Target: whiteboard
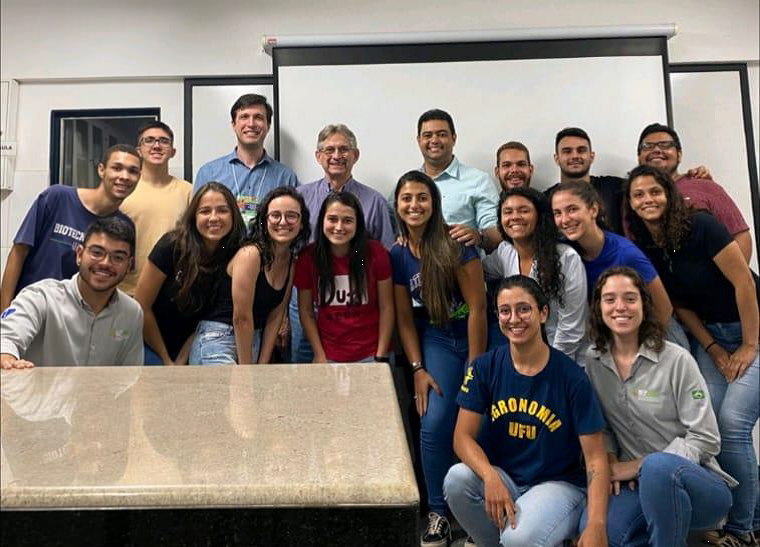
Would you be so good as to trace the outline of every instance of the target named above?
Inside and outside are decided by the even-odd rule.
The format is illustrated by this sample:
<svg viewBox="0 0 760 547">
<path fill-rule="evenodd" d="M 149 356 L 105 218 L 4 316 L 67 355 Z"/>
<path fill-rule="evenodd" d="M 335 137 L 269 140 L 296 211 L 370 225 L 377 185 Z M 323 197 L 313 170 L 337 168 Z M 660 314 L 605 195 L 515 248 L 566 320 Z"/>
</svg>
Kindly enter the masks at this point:
<svg viewBox="0 0 760 547">
<path fill-rule="evenodd" d="M 682 170 L 699 165 L 707 165 L 716 181 L 723 186 L 736 203 L 750 227 L 754 243 L 758 242 L 755 231 L 748 163 L 748 154 L 744 130 L 740 76 L 739 71 L 711 71 L 707 72 L 687 72 L 671 73 L 674 125 L 682 142 L 683 156 L 681 164 Z M 758 272 L 757 249 L 755 245 L 751 264 L 752 269 Z"/>
<path fill-rule="evenodd" d="M 275 66 L 280 129 L 280 160 L 294 169 L 302 181 L 315 180 L 323 175 L 314 158 L 317 133 L 327 123 L 345 123 L 356 133 L 361 156 L 354 169 L 355 178 L 388 195 L 402 173 L 423 163 L 415 140 L 418 115 L 431 108 L 443 108 L 453 116 L 458 138 L 454 152 L 460 160 L 492 174 L 496 162 L 495 152 L 499 145 L 510 140 L 519 140 L 529 147 L 535 170 L 532 185 L 541 190 L 559 181 L 558 169 L 553 161 L 554 137 L 565 126 L 583 127 L 589 134 L 597 157 L 591 173 L 623 175 L 635 165 L 637 139 L 642 128 L 653 121 L 667 122 L 663 56 L 656 55 L 397 63 Z"/>
</svg>

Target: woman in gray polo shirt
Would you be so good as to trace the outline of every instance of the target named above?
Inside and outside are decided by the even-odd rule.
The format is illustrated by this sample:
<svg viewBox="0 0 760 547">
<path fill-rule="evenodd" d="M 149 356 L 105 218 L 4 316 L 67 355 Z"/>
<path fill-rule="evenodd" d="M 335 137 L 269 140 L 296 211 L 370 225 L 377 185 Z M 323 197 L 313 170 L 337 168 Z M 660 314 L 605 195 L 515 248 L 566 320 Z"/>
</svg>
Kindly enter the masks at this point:
<svg viewBox="0 0 760 547">
<path fill-rule="evenodd" d="M 614 266 L 600 276 L 594 289 L 591 307 L 591 336 L 593 344 L 588 353 L 586 370 L 599 397 L 608 425 L 605 438 L 610 459 L 613 496 L 609 500 L 607 526 L 610 546 L 647 545 L 663 547 L 685 547 L 690 528 L 706 528 L 718 522 L 731 507 L 731 488 L 738 483 L 722 471 L 715 458 L 721 448 L 716 418 L 711 407 L 707 387 L 695 361 L 688 351 L 665 340 L 662 327 L 653 320 L 652 298 L 639 275 L 632 268 Z"/>
</svg>

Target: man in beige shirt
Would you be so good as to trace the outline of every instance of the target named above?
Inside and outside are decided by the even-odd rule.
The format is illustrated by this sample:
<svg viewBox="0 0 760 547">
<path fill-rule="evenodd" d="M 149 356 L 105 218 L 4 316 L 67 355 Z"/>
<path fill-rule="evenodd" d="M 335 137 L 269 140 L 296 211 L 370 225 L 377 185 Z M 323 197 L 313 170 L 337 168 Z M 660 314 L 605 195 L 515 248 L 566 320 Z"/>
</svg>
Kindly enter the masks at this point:
<svg viewBox="0 0 760 547">
<path fill-rule="evenodd" d="M 132 219 L 136 227 L 137 239 L 135 258 L 135 269 L 129 273 L 119 288 L 133 296 L 139 275 L 155 243 L 167 232 L 173 230 L 186 209 L 192 196 L 192 184 L 169 174 L 168 163 L 177 151 L 173 146 L 173 132 L 165 123 L 155 120 L 142 127 L 138 133 L 137 148 L 143 160 L 143 170 L 136 190 L 121 204 L 121 210 Z"/>
</svg>

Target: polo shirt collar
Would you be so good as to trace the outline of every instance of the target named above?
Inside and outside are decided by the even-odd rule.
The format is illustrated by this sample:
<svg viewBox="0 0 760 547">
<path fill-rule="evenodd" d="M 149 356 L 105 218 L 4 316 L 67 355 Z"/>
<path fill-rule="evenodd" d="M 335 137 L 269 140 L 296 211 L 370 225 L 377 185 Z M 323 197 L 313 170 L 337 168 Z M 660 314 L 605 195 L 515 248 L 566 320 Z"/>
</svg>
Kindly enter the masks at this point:
<svg viewBox="0 0 760 547">
<path fill-rule="evenodd" d="M 64 281 L 66 290 L 75 302 L 82 308 L 89 311 L 93 311 L 88 303 L 84 300 L 79 289 L 78 282 L 80 275 L 81 274 L 77 273 L 71 278 Z M 104 309 L 116 304 L 119 298 L 118 293 L 119 293 L 118 289 L 114 289 L 112 295 Z"/>
<path fill-rule="evenodd" d="M 452 160 L 446 168 L 446 169 L 433 178 L 433 180 L 437 180 L 441 178 L 445 175 L 449 178 L 459 179 L 460 170 L 460 163 L 457 157 L 453 156 Z M 425 174 L 424 162 L 419 171 Z"/>
<path fill-rule="evenodd" d="M 319 182 L 319 188 L 323 191 L 325 195 L 333 191 L 330 186 L 328 181 L 323 177 Z M 350 191 L 352 187 L 357 183 L 351 176 L 348 181 L 341 187 L 341 192 L 346 191 Z"/>
<path fill-rule="evenodd" d="M 237 146 L 235 146 L 230 154 L 224 157 L 224 160 L 228 163 L 232 163 L 236 162 L 242 164 L 243 162 L 238 158 L 237 151 Z M 251 170 L 265 163 L 271 163 L 273 160 L 264 149 L 264 153 L 261 159 Z"/>
<path fill-rule="evenodd" d="M 655 364 L 659 361 L 659 356 L 657 352 L 643 344 L 640 346 L 632 368 L 631 376 L 634 376 L 635 372 L 641 364 L 643 359 Z M 617 368 L 614 362 L 610 349 L 608 348 L 606 352 L 599 354 L 599 360 L 605 367 L 612 370 L 617 374 Z"/>
</svg>

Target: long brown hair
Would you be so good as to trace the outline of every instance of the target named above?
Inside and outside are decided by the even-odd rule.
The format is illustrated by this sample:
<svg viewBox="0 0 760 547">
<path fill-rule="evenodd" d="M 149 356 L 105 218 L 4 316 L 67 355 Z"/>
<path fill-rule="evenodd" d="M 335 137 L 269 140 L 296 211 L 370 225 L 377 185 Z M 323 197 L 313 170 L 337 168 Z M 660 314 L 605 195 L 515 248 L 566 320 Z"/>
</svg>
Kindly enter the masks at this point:
<svg viewBox="0 0 760 547">
<path fill-rule="evenodd" d="M 617 266 L 606 269 L 599 277 L 594 287 L 589 321 L 590 325 L 590 336 L 596 350 L 605 353 L 612 344 L 613 337 L 609 328 L 603 321 L 601 310 L 601 298 L 603 288 L 609 278 L 616 275 L 628 277 L 634 284 L 638 290 L 642 301 L 643 313 L 643 319 L 638 331 L 638 341 L 639 345 L 643 344 L 657 352 L 661 352 L 664 346 L 665 333 L 663 327 L 653 319 L 654 315 L 654 306 L 652 296 L 638 273 L 630 267 L 624 266 Z"/>
<path fill-rule="evenodd" d="M 590 208 L 594 205 L 597 205 L 598 211 L 596 222 L 599 227 L 605 230 L 609 230 L 609 223 L 607 217 L 605 204 L 596 189 L 589 183 L 579 180 L 571 180 L 558 184 L 552 191 L 549 198 L 551 206 L 552 197 L 560 192 L 568 192 L 574 195 L 583 201 L 586 207 Z"/>
<path fill-rule="evenodd" d="M 443 219 L 440 192 L 434 182 L 427 174 L 414 170 L 403 174 L 396 185 L 394 206 L 400 234 L 408 240 L 410 235 L 408 228 L 398 215 L 398 200 L 401 189 L 406 183 L 413 182 L 425 185 L 431 197 L 431 216 L 426 225 L 419 245 L 421 286 L 421 296 L 432 323 L 439 325 L 447 325 L 450 320 L 450 307 L 451 297 L 457 286 L 457 272 L 460 266 L 461 246 L 449 236 L 448 228 Z"/>
<path fill-rule="evenodd" d="M 671 178 L 659 169 L 646 165 L 642 165 L 633 169 L 629 174 L 624 189 L 624 204 L 625 214 L 629 224 L 631 239 L 640 245 L 646 243 L 650 238 L 659 247 L 674 251 L 678 250 L 691 230 L 690 216 L 693 211 L 686 203 Z M 634 212 L 631 206 L 630 195 L 632 181 L 643 176 L 651 176 L 663 190 L 667 199 L 667 204 L 664 212 L 659 221 L 661 231 L 657 238 L 651 236 L 642 218 Z"/>
<path fill-rule="evenodd" d="M 179 311 L 188 314 L 198 314 L 210 300 L 214 298 L 219 283 L 226 273 L 225 268 L 239 248 L 240 243 L 246 234 L 246 228 L 234 196 L 227 187 L 217 182 L 209 182 L 200 188 L 195 194 L 173 233 L 176 270 L 175 278 L 179 284 L 176 300 Z M 220 242 L 213 253 L 209 254 L 196 225 L 196 216 L 200 201 L 205 194 L 212 191 L 222 194 L 232 213 L 232 226 L 230 231 Z"/>
</svg>

